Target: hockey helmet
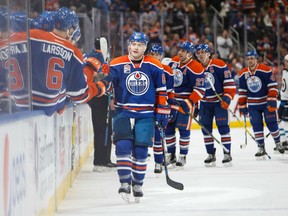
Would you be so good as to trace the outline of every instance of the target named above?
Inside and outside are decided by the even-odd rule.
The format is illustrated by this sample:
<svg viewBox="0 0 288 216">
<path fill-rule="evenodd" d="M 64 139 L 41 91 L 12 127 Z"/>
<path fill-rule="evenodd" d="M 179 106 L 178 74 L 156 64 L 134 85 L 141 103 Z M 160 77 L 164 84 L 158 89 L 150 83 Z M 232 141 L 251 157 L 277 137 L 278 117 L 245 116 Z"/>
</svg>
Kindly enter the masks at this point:
<svg viewBox="0 0 288 216">
<path fill-rule="evenodd" d="M 163 54 L 163 49 L 161 45 L 159 44 L 151 44 L 147 50 L 147 53 L 157 53 L 161 55 Z"/>
<path fill-rule="evenodd" d="M 146 45 L 147 45 L 149 40 L 147 36 L 147 35 L 142 32 L 132 32 L 134 33 L 130 36 L 129 41 L 129 43 L 133 42 L 137 42 L 144 43 Z"/>
<path fill-rule="evenodd" d="M 71 10 L 66 7 L 62 7 L 57 11 L 56 12 L 54 16 L 54 24 L 56 29 L 64 31 L 69 30 L 72 26 L 75 30 L 79 25 L 79 20 L 75 12 Z"/>
<path fill-rule="evenodd" d="M 199 51 L 203 50 L 208 53 L 212 52 L 211 51 L 210 48 L 208 44 L 200 44 L 196 45 L 195 49 L 197 50 L 195 51 Z"/>
<path fill-rule="evenodd" d="M 288 59 L 288 54 L 287 55 L 286 54 L 284 58 L 283 61 L 287 61 Z"/>
<path fill-rule="evenodd" d="M 23 32 L 27 30 L 27 20 L 28 22 L 27 14 L 24 12 L 16 11 L 18 12 L 12 12 L 10 16 L 11 28 L 13 32 Z"/>
<path fill-rule="evenodd" d="M 53 31 L 54 27 L 54 17 L 56 12 L 54 11 L 45 11 L 41 13 L 39 17 L 39 25 L 40 29 L 44 30 L 45 31 L 49 31 L 47 32 Z"/>
<path fill-rule="evenodd" d="M 250 57 L 251 56 L 256 58 L 257 60 L 259 56 L 258 55 L 257 51 L 255 50 L 251 50 L 247 52 L 245 56 L 248 57 Z"/>
<path fill-rule="evenodd" d="M 190 52 L 193 53 L 195 52 L 195 48 L 192 42 L 186 41 L 182 42 L 180 42 L 178 46 L 179 50 L 180 49 L 186 50 L 189 54 Z"/>
</svg>

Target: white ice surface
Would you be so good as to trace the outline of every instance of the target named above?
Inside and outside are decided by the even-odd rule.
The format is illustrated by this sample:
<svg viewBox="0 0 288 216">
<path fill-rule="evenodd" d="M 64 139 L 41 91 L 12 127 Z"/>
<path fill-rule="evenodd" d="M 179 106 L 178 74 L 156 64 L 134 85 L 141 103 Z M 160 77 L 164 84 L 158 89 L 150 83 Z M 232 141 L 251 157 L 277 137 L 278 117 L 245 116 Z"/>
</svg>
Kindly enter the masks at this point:
<svg viewBox="0 0 288 216">
<path fill-rule="evenodd" d="M 189 153 L 187 157 L 187 163 L 184 168 L 176 170 L 169 170 L 169 177 L 175 181 L 178 181 L 184 184 L 184 190 L 180 191 L 173 189 L 166 184 L 165 174 L 153 174 L 154 164 L 153 157 L 149 158 L 146 177 L 143 187 L 144 196 L 138 204 L 134 203 L 127 203 L 121 198 L 117 192 L 120 185 L 117 174 L 116 169 L 108 172 L 101 173 L 93 172 L 93 157 L 90 156 L 57 212 L 55 216 L 72 216 L 99 215 L 151 216 L 183 216 L 181 215 L 201 216 L 288 216 L 288 153 L 282 155 L 273 151 L 274 143 L 270 135 L 266 142 L 266 150 L 272 159 L 260 160 L 256 160 L 254 156 L 257 150 L 257 146 L 253 140 L 248 136 L 248 144 L 246 148 L 240 150 L 240 144 L 244 144 L 244 128 L 231 129 L 233 166 L 231 167 L 224 167 L 221 162 L 223 158 L 222 148 L 215 143 L 217 149 L 216 158 L 217 156 L 216 167 L 205 167 L 203 162 L 207 155 L 204 148 L 202 132 L 199 130 L 192 130 Z M 112 154 L 112 161 L 115 162 L 114 148 Z M 214 134 L 220 140 L 217 130 Z M 177 145 L 177 153 L 180 151 Z M 264 134 L 268 134 L 267 129 Z M 251 128 L 248 129 L 252 132 Z"/>
</svg>

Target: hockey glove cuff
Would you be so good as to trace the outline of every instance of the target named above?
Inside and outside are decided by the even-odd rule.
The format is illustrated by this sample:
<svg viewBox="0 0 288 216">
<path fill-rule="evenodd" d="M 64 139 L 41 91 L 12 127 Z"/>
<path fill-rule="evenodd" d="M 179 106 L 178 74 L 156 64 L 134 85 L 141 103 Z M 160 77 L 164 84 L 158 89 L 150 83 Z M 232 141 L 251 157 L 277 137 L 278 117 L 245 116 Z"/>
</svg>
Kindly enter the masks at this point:
<svg viewBox="0 0 288 216">
<path fill-rule="evenodd" d="M 240 116 L 243 115 L 245 116 L 248 115 L 248 109 L 246 105 L 239 105 L 239 108 Z"/>
<path fill-rule="evenodd" d="M 155 111 L 156 113 L 155 118 L 155 122 L 156 126 L 161 127 L 165 129 L 168 123 L 168 118 L 170 113 L 170 109 L 166 107 L 159 105 L 158 106 Z"/>
<path fill-rule="evenodd" d="M 277 109 L 277 98 L 275 97 L 268 97 L 267 100 L 267 108 L 269 112 L 275 112 Z"/>
<path fill-rule="evenodd" d="M 222 97 L 221 106 L 223 109 L 228 109 L 231 102 L 231 96 L 227 94 L 226 94 Z"/>
</svg>

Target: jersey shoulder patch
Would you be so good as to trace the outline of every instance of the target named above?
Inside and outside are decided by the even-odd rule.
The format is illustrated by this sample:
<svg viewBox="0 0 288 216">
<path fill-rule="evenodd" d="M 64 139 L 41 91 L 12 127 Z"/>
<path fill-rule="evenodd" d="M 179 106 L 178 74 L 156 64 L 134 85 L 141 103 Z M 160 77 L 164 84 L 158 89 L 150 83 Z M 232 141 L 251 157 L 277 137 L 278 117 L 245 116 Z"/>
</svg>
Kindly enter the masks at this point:
<svg viewBox="0 0 288 216">
<path fill-rule="evenodd" d="M 223 67 L 227 66 L 225 62 L 223 60 L 219 59 L 212 59 L 212 60 L 211 64 L 215 65 L 217 67 L 218 66 L 222 68 Z"/>
<path fill-rule="evenodd" d="M 155 57 L 149 56 L 144 56 L 144 62 L 147 62 L 157 66 L 158 67 L 163 68 L 161 62 L 157 59 Z"/>
<path fill-rule="evenodd" d="M 248 68 L 246 67 L 244 68 L 239 72 L 238 76 L 241 77 L 244 73 L 249 72 Z"/>
<path fill-rule="evenodd" d="M 110 66 L 118 65 L 119 64 L 129 63 L 130 62 L 128 56 L 129 55 L 124 55 L 126 56 L 122 56 L 112 59 L 110 63 Z"/>
<path fill-rule="evenodd" d="M 203 68 L 202 64 L 195 60 L 194 60 L 190 62 L 187 66 L 191 71 L 197 74 L 200 74 L 204 72 L 204 66 Z"/>
<path fill-rule="evenodd" d="M 260 71 L 268 73 L 271 72 L 271 68 L 268 66 L 264 64 L 259 64 L 257 68 L 257 70 L 261 70 Z"/>
</svg>

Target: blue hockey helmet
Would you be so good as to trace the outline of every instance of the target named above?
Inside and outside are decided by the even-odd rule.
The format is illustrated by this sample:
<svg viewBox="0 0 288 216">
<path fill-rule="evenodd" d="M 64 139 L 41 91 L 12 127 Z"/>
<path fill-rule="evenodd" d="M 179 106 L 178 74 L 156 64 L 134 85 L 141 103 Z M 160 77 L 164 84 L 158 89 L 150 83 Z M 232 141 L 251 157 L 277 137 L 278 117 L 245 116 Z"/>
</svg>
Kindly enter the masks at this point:
<svg viewBox="0 0 288 216">
<path fill-rule="evenodd" d="M 56 29 L 60 30 L 65 31 L 71 28 L 72 26 L 75 30 L 79 25 L 79 20 L 75 12 L 71 10 L 66 7 L 63 7 L 57 10 L 54 16 L 54 24 Z"/>
<path fill-rule="evenodd" d="M 12 12 L 10 16 L 11 28 L 13 32 L 23 32 L 27 30 L 27 24 L 28 20 L 27 15 L 25 12 L 16 11 L 18 12 Z"/>
<path fill-rule="evenodd" d="M 147 36 L 147 35 L 142 32 L 132 32 L 134 33 L 130 36 L 129 41 L 129 43 L 133 42 L 137 42 L 144 43 L 146 45 L 147 45 L 149 40 Z"/>
<path fill-rule="evenodd" d="M 47 32 L 53 31 L 54 27 L 54 19 L 56 12 L 54 11 L 45 11 L 41 13 L 39 17 L 39 23 L 40 29 L 44 30 L 45 31 L 49 31 Z"/>
<path fill-rule="evenodd" d="M 195 51 L 199 51 L 203 50 L 208 53 L 212 52 L 211 51 L 210 48 L 208 44 L 200 44 L 196 45 L 195 49 L 197 50 Z"/>
<path fill-rule="evenodd" d="M 179 50 L 180 49 L 186 50 L 189 54 L 189 52 L 193 53 L 195 52 L 195 48 L 192 42 L 186 41 L 182 42 L 180 42 L 178 46 Z"/>
<path fill-rule="evenodd" d="M 258 54 L 256 50 L 251 50 L 247 52 L 245 56 L 247 57 L 252 56 L 256 58 L 260 57 L 258 55 Z"/>
<path fill-rule="evenodd" d="M 163 54 L 163 49 L 161 45 L 159 44 L 151 44 L 147 50 L 147 53 L 157 53 L 161 55 Z"/>
</svg>

